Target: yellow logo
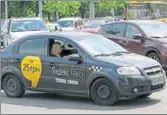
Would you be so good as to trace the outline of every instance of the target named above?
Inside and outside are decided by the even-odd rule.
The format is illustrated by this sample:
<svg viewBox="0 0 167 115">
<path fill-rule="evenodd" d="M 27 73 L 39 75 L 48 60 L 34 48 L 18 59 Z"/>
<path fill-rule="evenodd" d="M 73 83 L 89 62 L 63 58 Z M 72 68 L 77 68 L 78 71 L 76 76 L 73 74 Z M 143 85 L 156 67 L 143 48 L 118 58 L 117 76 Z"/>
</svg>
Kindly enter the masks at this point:
<svg viewBox="0 0 167 115">
<path fill-rule="evenodd" d="M 21 63 L 21 70 L 24 77 L 30 81 L 31 81 L 31 86 L 33 87 L 37 87 L 39 80 L 41 76 L 42 71 L 42 67 L 40 58 L 36 56 L 27 56 L 24 58 L 23 59 Z"/>
</svg>

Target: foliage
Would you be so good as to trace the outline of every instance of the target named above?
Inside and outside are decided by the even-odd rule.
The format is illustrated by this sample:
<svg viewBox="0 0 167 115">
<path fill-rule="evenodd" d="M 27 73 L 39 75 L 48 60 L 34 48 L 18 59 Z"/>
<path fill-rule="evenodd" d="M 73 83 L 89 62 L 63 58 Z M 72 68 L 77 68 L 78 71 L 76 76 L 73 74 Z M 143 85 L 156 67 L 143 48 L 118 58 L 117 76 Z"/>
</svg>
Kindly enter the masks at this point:
<svg viewBox="0 0 167 115">
<path fill-rule="evenodd" d="M 89 3 L 88 1 L 84 2 L 79 1 L 81 0 L 76 1 L 72 1 L 66 2 L 68 1 L 49 0 L 45 0 L 43 3 L 43 12 L 44 16 L 48 15 L 49 18 L 51 15 L 52 14 L 56 14 L 54 13 L 58 12 L 59 16 L 64 17 L 75 16 L 88 17 L 89 15 Z M 19 1 L 9 1 L 8 4 L 8 11 L 9 17 L 18 17 L 33 16 L 37 16 L 38 14 L 38 2 L 34 1 L 21 1 L 17 0 Z M 100 2 L 96 2 L 95 5 L 96 16 L 104 16 L 111 15 L 111 9 L 119 9 L 124 7 L 124 1 L 128 1 L 126 0 L 111 0 L 113 1 L 105 0 L 101 0 Z M 2 5 L 2 14 L 4 14 L 4 2 Z"/>
<path fill-rule="evenodd" d="M 44 6 L 44 10 L 51 13 L 57 12 L 60 14 L 58 15 L 65 16 L 73 16 L 77 13 L 80 11 L 78 11 L 81 5 L 80 2 L 74 1 L 66 2 L 62 1 L 58 1 L 48 0 L 46 2 L 45 0 Z"/>
</svg>

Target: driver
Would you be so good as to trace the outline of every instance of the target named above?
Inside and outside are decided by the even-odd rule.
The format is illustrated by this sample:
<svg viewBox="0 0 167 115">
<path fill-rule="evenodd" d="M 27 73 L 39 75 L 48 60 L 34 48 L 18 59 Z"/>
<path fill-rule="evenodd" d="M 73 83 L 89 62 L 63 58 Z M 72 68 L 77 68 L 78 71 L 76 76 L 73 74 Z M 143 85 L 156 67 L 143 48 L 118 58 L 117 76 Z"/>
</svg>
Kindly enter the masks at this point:
<svg viewBox="0 0 167 115">
<path fill-rule="evenodd" d="M 60 44 L 62 43 L 57 42 L 53 44 L 52 49 L 52 55 L 54 55 L 59 58 L 62 58 L 61 54 L 63 49 L 62 45 Z"/>
</svg>

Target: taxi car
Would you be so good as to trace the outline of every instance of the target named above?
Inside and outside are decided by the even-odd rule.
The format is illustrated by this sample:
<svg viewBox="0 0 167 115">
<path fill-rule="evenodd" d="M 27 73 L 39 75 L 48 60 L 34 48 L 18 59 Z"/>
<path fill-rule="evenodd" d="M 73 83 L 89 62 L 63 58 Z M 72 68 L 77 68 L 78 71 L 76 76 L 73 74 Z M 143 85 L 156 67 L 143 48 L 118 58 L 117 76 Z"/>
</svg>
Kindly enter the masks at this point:
<svg viewBox="0 0 167 115">
<path fill-rule="evenodd" d="M 92 99 L 95 103 L 106 106 L 115 104 L 118 101 L 122 99 L 130 99 L 140 97 L 146 97 L 153 93 L 157 91 L 163 90 L 166 84 L 166 75 L 163 69 L 160 64 L 156 61 L 147 57 L 136 54 L 129 52 L 119 45 L 104 37 L 100 35 L 90 33 L 82 32 L 70 32 L 54 33 L 46 32 L 48 33 L 35 34 L 26 36 L 14 42 L 3 50 L 1 53 L 1 81 L 2 85 L 1 88 L 5 93 L 8 97 L 17 98 L 23 96 L 26 90 L 38 91 L 47 92 L 51 92 L 66 95 L 85 96 Z M 57 57 L 58 49 L 61 56 Z"/>
</svg>

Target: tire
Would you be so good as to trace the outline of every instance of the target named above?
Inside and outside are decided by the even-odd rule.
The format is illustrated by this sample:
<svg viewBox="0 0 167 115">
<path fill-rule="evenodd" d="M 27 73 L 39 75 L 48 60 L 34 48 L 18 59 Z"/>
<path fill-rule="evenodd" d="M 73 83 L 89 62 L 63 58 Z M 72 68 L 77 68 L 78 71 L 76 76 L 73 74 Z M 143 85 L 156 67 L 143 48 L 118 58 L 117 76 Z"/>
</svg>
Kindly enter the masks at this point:
<svg viewBox="0 0 167 115">
<path fill-rule="evenodd" d="M 160 63 L 161 63 L 161 60 L 158 54 L 153 52 L 154 53 L 151 53 L 147 55 L 148 57 L 157 61 Z"/>
<path fill-rule="evenodd" d="M 152 93 L 148 94 L 145 94 L 138 97 L 140 98 L 144 99 L 142 98 L 148 98 L 151 94 Z"/>
<path fill-rule="evenodd" d="M 9 74 L 5 76 L 2 82 L 2 86 L 5 93 L 8 97 L 14 98 L 18 98 L 23 96 L 25 92 L 24 86 L 17 77 L 12 74 Z"/>
<path fill-rule="evenodd" d="M 114 86 L 109 80 L 103 78 L 99 78 L 101 79 L 98 79 L 92 84 L 91 89 L 91 97 L 96 104 L 106 106 L 114 105 L 118 100 L 116 88 Z"/>
</svg>

